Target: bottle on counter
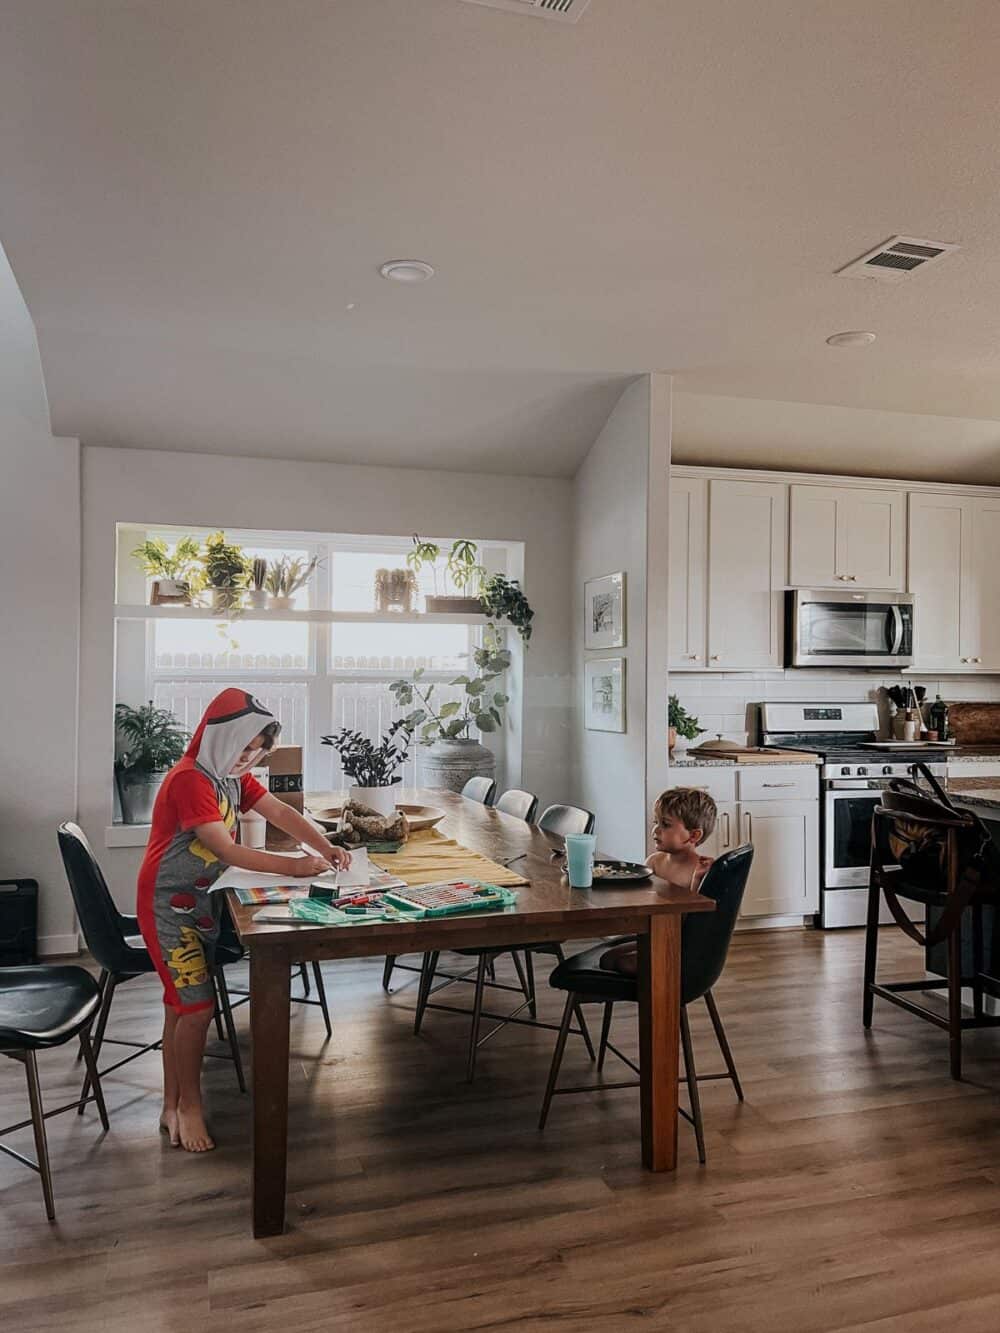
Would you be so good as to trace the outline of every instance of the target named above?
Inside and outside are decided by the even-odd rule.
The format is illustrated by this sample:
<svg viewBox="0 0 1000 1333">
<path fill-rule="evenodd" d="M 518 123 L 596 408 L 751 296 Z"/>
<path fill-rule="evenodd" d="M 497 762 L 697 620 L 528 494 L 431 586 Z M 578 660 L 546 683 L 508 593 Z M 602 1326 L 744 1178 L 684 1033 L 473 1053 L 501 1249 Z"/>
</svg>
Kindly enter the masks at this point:
<svg viewBox="0 0 1000 1333">
<path fill-rule="evenodd" d="M 946 741 L 950 739 L 949 730 L 949 712 L 947 704 L 942 700 L 939 691 L 929 711 L 929 729 L 936 730 L 938 741 Z"/>
</svg>

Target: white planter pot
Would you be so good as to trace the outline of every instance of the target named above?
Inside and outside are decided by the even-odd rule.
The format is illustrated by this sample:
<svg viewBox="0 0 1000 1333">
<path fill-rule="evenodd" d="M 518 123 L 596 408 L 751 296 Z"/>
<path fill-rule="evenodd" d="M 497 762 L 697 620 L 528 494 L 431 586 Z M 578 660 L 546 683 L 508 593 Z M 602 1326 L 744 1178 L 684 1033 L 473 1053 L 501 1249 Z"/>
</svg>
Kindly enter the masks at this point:
<svg viewBox="0 0 1000 1333">
<path fill-rule="evenodd" d="M 476 776 L 492 777 L 495 767 L 495 755 L 478 741 L 470 739 L 450 739 L 434 741 L 420 756 L 420 768 L 422 785 L 433 788 L 440 788 L 460 792 L 470 778 Z"/>
<path fill-rule="evenodd" d="M 278 596 L 270 595 L 269 608 L 273 610 L 289 610 L 294 609 L 295 602 L 295 598 L 291 596 Z"/>
<path fill-rule="evenodd" d="M 268 593 L 264 590 L 250 589 L 247 594 L 249 607 L 254 610 L 265 610 L 268 604 Z"/>
<path fill-rule="evenodd" d="M 351 801 L 365 806 L 386 817 L 392 817 L 396 811 L 395 786 L 373 787 L 352 786 L 349 790 L 349 797 Z"/>
</svg>

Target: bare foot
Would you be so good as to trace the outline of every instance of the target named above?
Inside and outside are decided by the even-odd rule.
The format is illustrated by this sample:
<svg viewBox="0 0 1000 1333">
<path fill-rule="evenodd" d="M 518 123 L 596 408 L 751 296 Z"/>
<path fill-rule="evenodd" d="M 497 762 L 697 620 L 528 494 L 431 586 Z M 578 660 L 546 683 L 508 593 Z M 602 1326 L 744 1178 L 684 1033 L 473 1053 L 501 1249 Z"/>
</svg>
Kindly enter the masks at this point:
<svg viewBox="0 0 1000 1333">
<path fill-rule="evenodd" d="M 206 1127 L 200 1105 L 188 1108 L 178 1106 L 178 1126 L 180 1146 L 187 1151 L 198 1153 L 214 1149 L 215 1144 Z"/>
<path fill-rule="evenodd" d="M 178 1126 L 178 1113 L 176 1108 L 163 1110 L 159 1123 L 160 1131 L 168 1135 L 171 1146 L 176 1147 L 180 1146 L 180 1140 Z"/>
</svg>

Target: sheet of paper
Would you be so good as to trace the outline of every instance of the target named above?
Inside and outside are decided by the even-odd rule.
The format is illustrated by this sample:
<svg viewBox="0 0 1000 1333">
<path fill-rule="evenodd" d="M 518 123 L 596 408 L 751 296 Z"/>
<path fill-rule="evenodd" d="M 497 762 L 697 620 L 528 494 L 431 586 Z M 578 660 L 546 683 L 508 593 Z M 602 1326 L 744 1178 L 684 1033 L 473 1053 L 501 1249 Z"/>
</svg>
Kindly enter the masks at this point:
<svg viewBox="0 0 1000 1333">
<path fill-rule="evenodd" d="M 352 861 L 349 869 L 330 872 L 310 882 L 323 886 L 343 890 L 357 888 L 368 888 L 370 884 L 370 866 L 367 849 L 362 847 L 351 850 Z"/>
<path fill-rule="evenodd" d="M 272 887 L 292 883 L 305 887 L 311 882 L 327 887 L 340 889 L 367 888 L 370 882 L 370 865 L 366 848 L 352 849 L 352 865 L 347 871 L 331 872 L 314 879 L 306 878 L 294 879 L 286 875 L 269 874 L 230 867 L 212 885 L 213 891 L 229 888 L 248 887 Z"/>
</svg>

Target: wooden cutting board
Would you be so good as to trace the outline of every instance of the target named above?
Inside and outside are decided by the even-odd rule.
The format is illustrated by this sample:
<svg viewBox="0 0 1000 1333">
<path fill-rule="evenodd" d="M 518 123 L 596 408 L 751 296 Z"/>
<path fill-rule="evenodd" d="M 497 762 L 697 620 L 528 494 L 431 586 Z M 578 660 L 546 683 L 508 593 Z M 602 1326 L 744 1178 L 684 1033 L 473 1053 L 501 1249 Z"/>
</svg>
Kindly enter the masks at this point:
<svg viewBox="0 0 1000 1333">
<path fill-rule="evenodd" d="M 713 753 L 706 750 L 700 753 L 688 751 L 687 757 L 696 762 L 699 758 L 710 759 L 727 759 L 741 765 L 750 764 L 814 764 L 817 756 L 811 752 L 791 750 L 762 750 L 748 748 L 744 750 L 722 750 Z"/>
<path fill-rule="evenodd" d="M 1000 744 L 1000 703 L 980 702 L 957 702 L 948 704 L 949 716 L 949 729 L 959 745 Z"/>
</svg>

